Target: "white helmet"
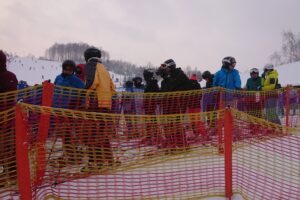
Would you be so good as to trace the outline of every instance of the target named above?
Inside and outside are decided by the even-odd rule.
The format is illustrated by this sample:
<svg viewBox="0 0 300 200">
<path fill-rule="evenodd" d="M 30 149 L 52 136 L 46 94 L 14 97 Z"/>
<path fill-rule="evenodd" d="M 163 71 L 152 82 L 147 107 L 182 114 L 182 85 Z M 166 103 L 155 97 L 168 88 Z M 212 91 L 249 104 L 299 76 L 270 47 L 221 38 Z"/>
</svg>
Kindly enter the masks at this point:
<svg viewBox="0 0 300 200">
<path fill-rule="evenodd" d="M 250 75 L 253 73 L 259 74 L 259 70 L 256 68 L 252 68 L 250 71 Z"/>
<path fill-rule="evenodd" d="M 273 70 L 274 69 L 274 65 L 272 64 L 267 64 L 264 66 L 264 70 Z"/>
</svg>

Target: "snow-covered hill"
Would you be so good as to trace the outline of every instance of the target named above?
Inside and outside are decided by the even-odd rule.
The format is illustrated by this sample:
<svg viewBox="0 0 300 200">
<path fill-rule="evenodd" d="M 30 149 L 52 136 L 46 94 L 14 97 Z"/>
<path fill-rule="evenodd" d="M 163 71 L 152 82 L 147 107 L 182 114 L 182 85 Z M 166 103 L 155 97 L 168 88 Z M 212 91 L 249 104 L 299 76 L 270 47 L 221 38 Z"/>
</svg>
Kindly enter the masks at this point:
<svg viewBox="0 0 300 200">
<path fill-rule="evenodd" d="M 60 74 L 62 70 L 60 62 L 44 60 L 41 60 L 33 58 L 27 58 L 18 57 L 11 59 L 8 64 L 8 69 L 16 74 L 18 80 L 22 80 L 27 81 L 28 85 L 41 84 L 43 81 L 51 79 L 51 82 L 54 82 L 56 76 Z M 123 86 L 122 85 L 124 81 L 124 76 L 110 72 L 111 76 L 113 79 L 117 87 Z"/>
</svg>

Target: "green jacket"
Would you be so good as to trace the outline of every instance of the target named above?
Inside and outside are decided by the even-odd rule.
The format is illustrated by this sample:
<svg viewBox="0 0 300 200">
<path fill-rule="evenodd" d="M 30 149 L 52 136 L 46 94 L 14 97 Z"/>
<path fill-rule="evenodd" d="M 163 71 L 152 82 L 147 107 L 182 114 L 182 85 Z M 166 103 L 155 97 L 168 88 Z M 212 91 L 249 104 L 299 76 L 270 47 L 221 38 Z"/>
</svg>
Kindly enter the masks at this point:
<svg viewBox="0 0 300 200">
<path fill-rule="evenodd" d="M 266 76 L 263 82 L 263 91 L 267 91 L 276 89 L 276 88 L 278 84 L 278 72 L 275 70 L 269 72 L 268 73 L 267 71 Z"/>
<path fill-rule="evenodd" d="M 256 79 L 252 78 L 249 78 L 247 81 L 246 85 L 246 89 L 250 91 L 258 91 L 262 90 L 263 82 L 263 81 L 262 77 L 257 77 Z"/>
</svg>

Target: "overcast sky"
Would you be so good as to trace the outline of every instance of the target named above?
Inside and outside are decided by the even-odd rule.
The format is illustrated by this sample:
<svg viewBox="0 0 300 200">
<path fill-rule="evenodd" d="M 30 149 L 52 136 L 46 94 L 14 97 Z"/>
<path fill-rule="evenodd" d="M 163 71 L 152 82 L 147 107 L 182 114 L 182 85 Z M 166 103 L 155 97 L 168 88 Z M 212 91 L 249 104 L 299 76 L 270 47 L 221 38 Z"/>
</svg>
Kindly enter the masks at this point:
<svg viewBox="0 0 300 200">
<path fill-rule="evenodd" d="M 237 69 L 244 71 L 251 67 L 260 67 L 269 61 L 269 56 L 276 50 L 280 50 L 282 38 L 281 34 L 283 30 L 290 30 L 296 33 L 300 33 L 300 0 L 59 0 L 55 1 L 45 0 L 0 0 L 0 49 L 24 55 L 30 53 L 39 56 L 43 55 L 46 48 L 57 42 L 63 43 L 72 42 L 85 42 L 96 46 L 100 46 L 109 51 L 112 59 L 122 59 L 142 66 L 150 62 L 157 66 L 168 58 L 172 58 L 176 61 L 178 66 L 184 67 L 189 65 L 198 69 L 215 71 L 220 68 L 222 58 L 229 55 L 237 58 Z"/>
</svg>

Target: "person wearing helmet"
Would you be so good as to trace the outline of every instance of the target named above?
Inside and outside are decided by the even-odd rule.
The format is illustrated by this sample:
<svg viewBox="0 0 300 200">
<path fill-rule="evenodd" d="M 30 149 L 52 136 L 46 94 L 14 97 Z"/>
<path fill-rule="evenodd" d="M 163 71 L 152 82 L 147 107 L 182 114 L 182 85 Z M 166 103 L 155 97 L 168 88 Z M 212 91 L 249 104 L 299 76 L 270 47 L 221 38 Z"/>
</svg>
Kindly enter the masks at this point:
<svg viewBox="0 0 300 200">
<path fill-rule="evenodd" d="M 278 74 L 277 70 L 274 69 L 274 65 L 272 64 L 266 64 L 264 67 L 264 72 L 265 76 L 263 84 L 263 90 L 266 91 L 277 89 L 279 88 L 278 78 Z"/>
<path fill-rule="evenodd" d="M 212 72 L 209 71 L 204 71 L 202 75 L 202 78 L 206 81 L 206 85 L 205 88 L 209 88 L 213 87 L 213 83 L 214 75 L 210 73 Z"/>
<path fill-rule="evenodd" d="M 176 67 L 176 62 L 172 59 L 168 59 L 161 65 L 156 74 L 161 76 L 163 79 L 161 83 L 161 92 L 170 92 L 183 91 L 188 90 L 190 82 L 189 78 L 186 75 L 181 69 Z M 163 146 L 168 151 L 172 151 L 183 150 L 189 147 L 188 146 L 186 138 L 186 135 L 179 118 L 178 122 L 174 122 L 174 120 L 164 125 L 165 134 L 165 138 Z M 162 113 L 165 114 L 174 114 L 185 113 L 187 108 L 186 102 L 179 94 L 171 96 L 166 95 L 161 105 Z"/>
<path fill-rule="evenodd" d="M 234 57 L 224 57 L 222 61 L 222 67 L 215 75 L 213 82 L 213 86 L 216 87 L 222 87 L 228 89 L 237 90 L 241 89 L 241 81 L 239 73 L 239 71 L 235 69 L 236 63 L 236 61 Z"/>
<path fill-rule="evenodd" d="M 132 79 L 134 86 L 133 92 L 144 92 L 144 88 L 145 88 L 143 84 L 142 85 L 142 81 L 143 81 L 141 77 L 136 77 Z"/>
<path fill-rule="evenodd" d="M 274 69 L 274 65 L 272 64 L 266 64 L 264 67 L 265 74 L 265 78 L 264 78 L 262 90 L 265 91 L 266 91 L 265 96 L 265 100 L 266 116 L 268 121 L 278 124 L 281 124 L 277 111 L 277 104 L 278 96 L 277 91 L 271 91 L 279 88 L 278 79 L 278 74 L 277 70 Z"/>
<path fill-rule="evenodd" d="M 158 122 L 155 118 L 151 118 L 151 123 L 146 123 L 145 127 L 146 131 L 146 137 L 140 142 L 143 144 L 153 145 L 157 145 L 159 141 L 161 141 L 159 138 L 159 126 Z M 145 94 L 150 93 L 156 93 L 160 91 L 157 80 L 154 76 L 155 72 L 151 69 L 145 69 L 143 72 L 143 76 L 146 83 L 145 86 L 144 92 Z M 144 110 L 146 115 L 156 115 L 158 109 L 159 103 L 157 102 L 157 98 L 150 98 L 153 96 L 145 95 L 145 97 L 143 103 Z"/>
<path fill-rule="evenodd" d="M 239 110 L 244 110 L 249 114 L 259 118 L 263 117 L 262 116 L 262 102 L 260 97 L 260 93 L 250 93 L 250 94 L 245 97 L 246 98 L 241 99 L 238 103 Z M 245 89 L 249 91 L 261 91 L 262 89 L 263 81 L 262 77 L 259 76 L 259 70 L 256 68 L 252 68 L 250 71 L 250 78 L 248 78 Z"/>
<path fill-rule="evenodd" d="M 262 77 L 259 76 L 259 70 L 256 68 L 252 68 L 250 71 L 250 78 L 248 78 L 246 85 L 246 90 L 251 91 L 258 91 L 262 90 L 263 81 Z"/>
<path fill-rule="evenodd" d="M 96 111 L 103 113 L 110 113 L 112 108 L 112 96 L 116 93 L 114 84 L 109 73 L 101 61 L 101 51 L 98 49 L 93 47 L 85 50 L 84 56 L 86 63 L 85 67 L 86 83 L 85 88 L 91 91 L 96 91 L 98 109 Z M 83 171 L 90 170 L 101 168 L 106 165 L 111 166 L 115 165 L 113 154 L 110 142 L 110 137 L 114 135 L 112 125 L 102 119 L 99 123 L 95 123 L 96 127 L 91 134 L 91 136 L 95 142 L 87 144 L 89 147 L 89 161 L 87 166 L 82 169 Z M 92 105 L 86 104 L 88 110 L 95 111 L 95 109 L 90 107 Z M 96 130 L 100 130 L 97 133 Z"/>
</svg>

